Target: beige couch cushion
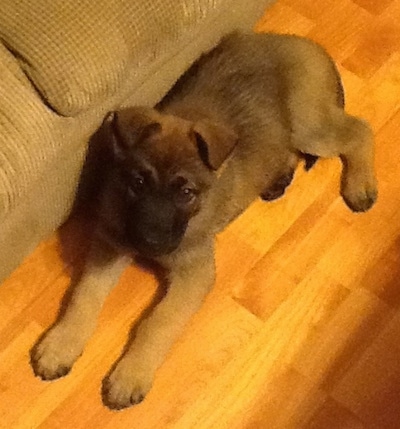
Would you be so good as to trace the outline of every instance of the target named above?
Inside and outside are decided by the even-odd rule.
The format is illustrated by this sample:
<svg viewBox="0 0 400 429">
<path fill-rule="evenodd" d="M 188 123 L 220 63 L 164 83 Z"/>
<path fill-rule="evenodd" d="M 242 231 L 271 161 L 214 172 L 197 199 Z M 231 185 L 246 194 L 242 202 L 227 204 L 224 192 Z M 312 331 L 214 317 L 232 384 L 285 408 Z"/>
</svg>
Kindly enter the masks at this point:
<svg viewBox="0 0 400 429">
<path fill-rule="evenodd" d="M 33 2 L 29 0 L 3 0 L 0 17 L 0 36 L 8 48 L 15 53 L 20 65 L 39 92 L 56 112 L 62 115 L 72 116 L 94 105 L 99 105 L 116 94 L 127 80 L 132 70 L 146 69 L 156 59 L 163 56 L 170 46 L 178 40 L 187 37 L 185 33 L 193 31 L 202 21 L 217 18 L 224 19 L 220 11 L 228 5 L 234 11 L 236 2 L 239 6 L 243 1 L 209 0 L 134 0 L 111 0 L 107 1 L 79 0 L 72 1 L 58 0 L 42 0 Z M 249 1 L 249 8 L 253 9 L 253 3 L 261 10 L 264 6 L 262 1 L 257 2 Z"/>
</svg>

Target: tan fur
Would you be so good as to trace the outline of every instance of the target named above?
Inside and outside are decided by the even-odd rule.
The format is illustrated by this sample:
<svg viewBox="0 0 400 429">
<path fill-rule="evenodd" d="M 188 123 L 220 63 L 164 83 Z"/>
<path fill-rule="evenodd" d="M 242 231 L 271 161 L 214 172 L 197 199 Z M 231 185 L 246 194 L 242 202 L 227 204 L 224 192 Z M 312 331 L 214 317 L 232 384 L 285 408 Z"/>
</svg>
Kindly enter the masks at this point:
<svg viewBox="0 0 400 429">
<path fill-rule="evenodd" d="M 200 59 L 156 109 L 132 108 L 116 113 L 113 120 L 114 132 L 106 122 L 103 137 L 110 145 L 116 145 L 115 156 L 134 155 L 140 150 L 143 164 L 156 177 L 160 188 L 182 171 L 200 186 L 201 196 L 187 210 L 188 224 L 178 248 L 152 258 L 166 270 L 169 288 L 165 298 L 139 326 L 135 339 L 104 382 L 105 403 L 113 408 L 122 408 L 141 401 L 151 387 L 155 372 L 192 315 L 197 311 L 214 282 L 215 271 L 213 254 L 214 236 L 245 209 L 256 198 L 267 190 L 287 186 L 287 179 L 304 153 L 324 157 L 340 157 L 343 162 L 341 194 L 348 205 L 353 211 L 366 211 L 373 205 L 377 195 L 373 155 L 373 136 L 367 123 L 344 112 L 340 79 L 332 62 L 325 52 L 312 42 L 292 36 L 234 34 L 225 38 L 216 49 Z M 68 307 L 51 330 L 39 341 L 32 353 L 32 363 L 37 374 L 47 380 L 66 374 L 83 350 L 84 345 L 94 329 L 103 301 L 128 262 L 124 255 L 132 250 L 123 245 L 125 231 L 120 208 L 124 206 L 118 194 L 118 182 L 112 174 L 103 193 L 98 232 L 101 239 L 95 242 L 83 277 L 76 286 Z M 105 238 L 117 252 L 100 244 Z M 118 133 L 119 143 L 113 133 Z"/>
</svg>

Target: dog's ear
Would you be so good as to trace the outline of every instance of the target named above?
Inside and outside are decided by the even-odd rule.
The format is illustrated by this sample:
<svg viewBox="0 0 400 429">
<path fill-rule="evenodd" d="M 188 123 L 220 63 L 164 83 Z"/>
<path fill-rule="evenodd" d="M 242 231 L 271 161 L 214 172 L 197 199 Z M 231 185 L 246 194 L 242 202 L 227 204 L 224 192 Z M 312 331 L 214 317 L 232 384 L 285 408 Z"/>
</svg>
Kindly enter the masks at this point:
<svg viewBox="0 0 400 429">
<path fill-rule="evenodd" d="M 195 124 L 192 130 L 195 138 L 199 154 L 202 160 L 207 167 L 213 170 L 218 170 L 222 164 L 229 156 L 238 141 L 238 137 L 236 133 L 228 127 L 222 124 L 211 122 L 213 121 L 204 120 Z"/>
<path fill-rule="evenodd" d="M 138 142 L 150 136 L 151 135 L 161 131 L 161 123 L 159 113 L 154 109 L 146 107 L 133 107 L 114 112 L 107 117 L 106 120 L 109 124 L 113 142 L 112 143 L 114 152 L 117 157 L 121 157 L 125 152 L 131 148 Z"/>
</svg>

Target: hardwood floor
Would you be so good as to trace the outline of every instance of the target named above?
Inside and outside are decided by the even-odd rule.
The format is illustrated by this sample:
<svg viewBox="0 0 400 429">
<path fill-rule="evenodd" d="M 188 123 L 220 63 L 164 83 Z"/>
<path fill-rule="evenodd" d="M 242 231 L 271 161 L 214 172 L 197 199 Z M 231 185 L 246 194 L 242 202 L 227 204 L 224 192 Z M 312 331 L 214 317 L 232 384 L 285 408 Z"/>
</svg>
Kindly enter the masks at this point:
<svg viewBox="0 0 400 429">
<path fill-rule="evenodd" d="M 347 110 L 370 121 L 376 134 L 377 162 L 380 195 L 377 205 L 367 214 L 353 214 L 345 206 L 338 193 L 340 166 L 337 161 L 322 161 L 309 173 L 299 172 L 283 200 L 268 204 L 258 201 L 217 239 L 217 284 L 201 310 L 194 318 L 158 373 L 154 388 L 142 404 L 122 412 L 113 412 L 103 406 L 100 397 L 101 380 L 121 351 L 130 327 L 154 294 L 156 284 L 151 275 L 134 267 L 130 268 L 107 301 L 96 333 L 70 375 L 58 382 L 44 383 L 33 376 L 29 363 L 29 349 L 54 319 L 69 279 L 59 256 L 57 238 L 53 237 L 42 244 L 0 288 L 0 428 L 25 429 L 134 428 L 151 429 L 400 429 L 400 144 L 400 0 L 326 0 L 322 3 L 314 0 L 280 0 L 265 15 L 256 28 L 260 31 L 290 32 L 311 37 L 324 45 L 336 60 L 342 74 L 347 94 Z"/>
</svg>

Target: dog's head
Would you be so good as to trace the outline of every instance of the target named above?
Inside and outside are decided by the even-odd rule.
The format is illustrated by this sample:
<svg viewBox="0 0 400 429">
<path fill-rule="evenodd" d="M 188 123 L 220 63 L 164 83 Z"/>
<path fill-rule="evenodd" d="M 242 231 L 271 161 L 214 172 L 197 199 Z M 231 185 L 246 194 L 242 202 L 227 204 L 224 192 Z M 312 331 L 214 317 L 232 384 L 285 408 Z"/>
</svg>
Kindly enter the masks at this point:
<svg viewBox="0 0 400 429">
<path fill-rule="evenodd" d="M 195 123 L 173 116 L 164 115 L 151 108 L 129 108 L 113 114 L 108 124 L 113 156 L 112 176 L 111 176 L 114 211 L 118 210 L 118 223 L 117 227 L 125 245 L 133 250 L 148 256 L 158 256 L 170 253 L 178 247 L 184 235 L 189 222 L 201 209 L 201 202 L 211 185 L 216 173 L 232 151 L 237 140 L 235 133 L 220 124 L 203 121 Z"/>
</svg>

